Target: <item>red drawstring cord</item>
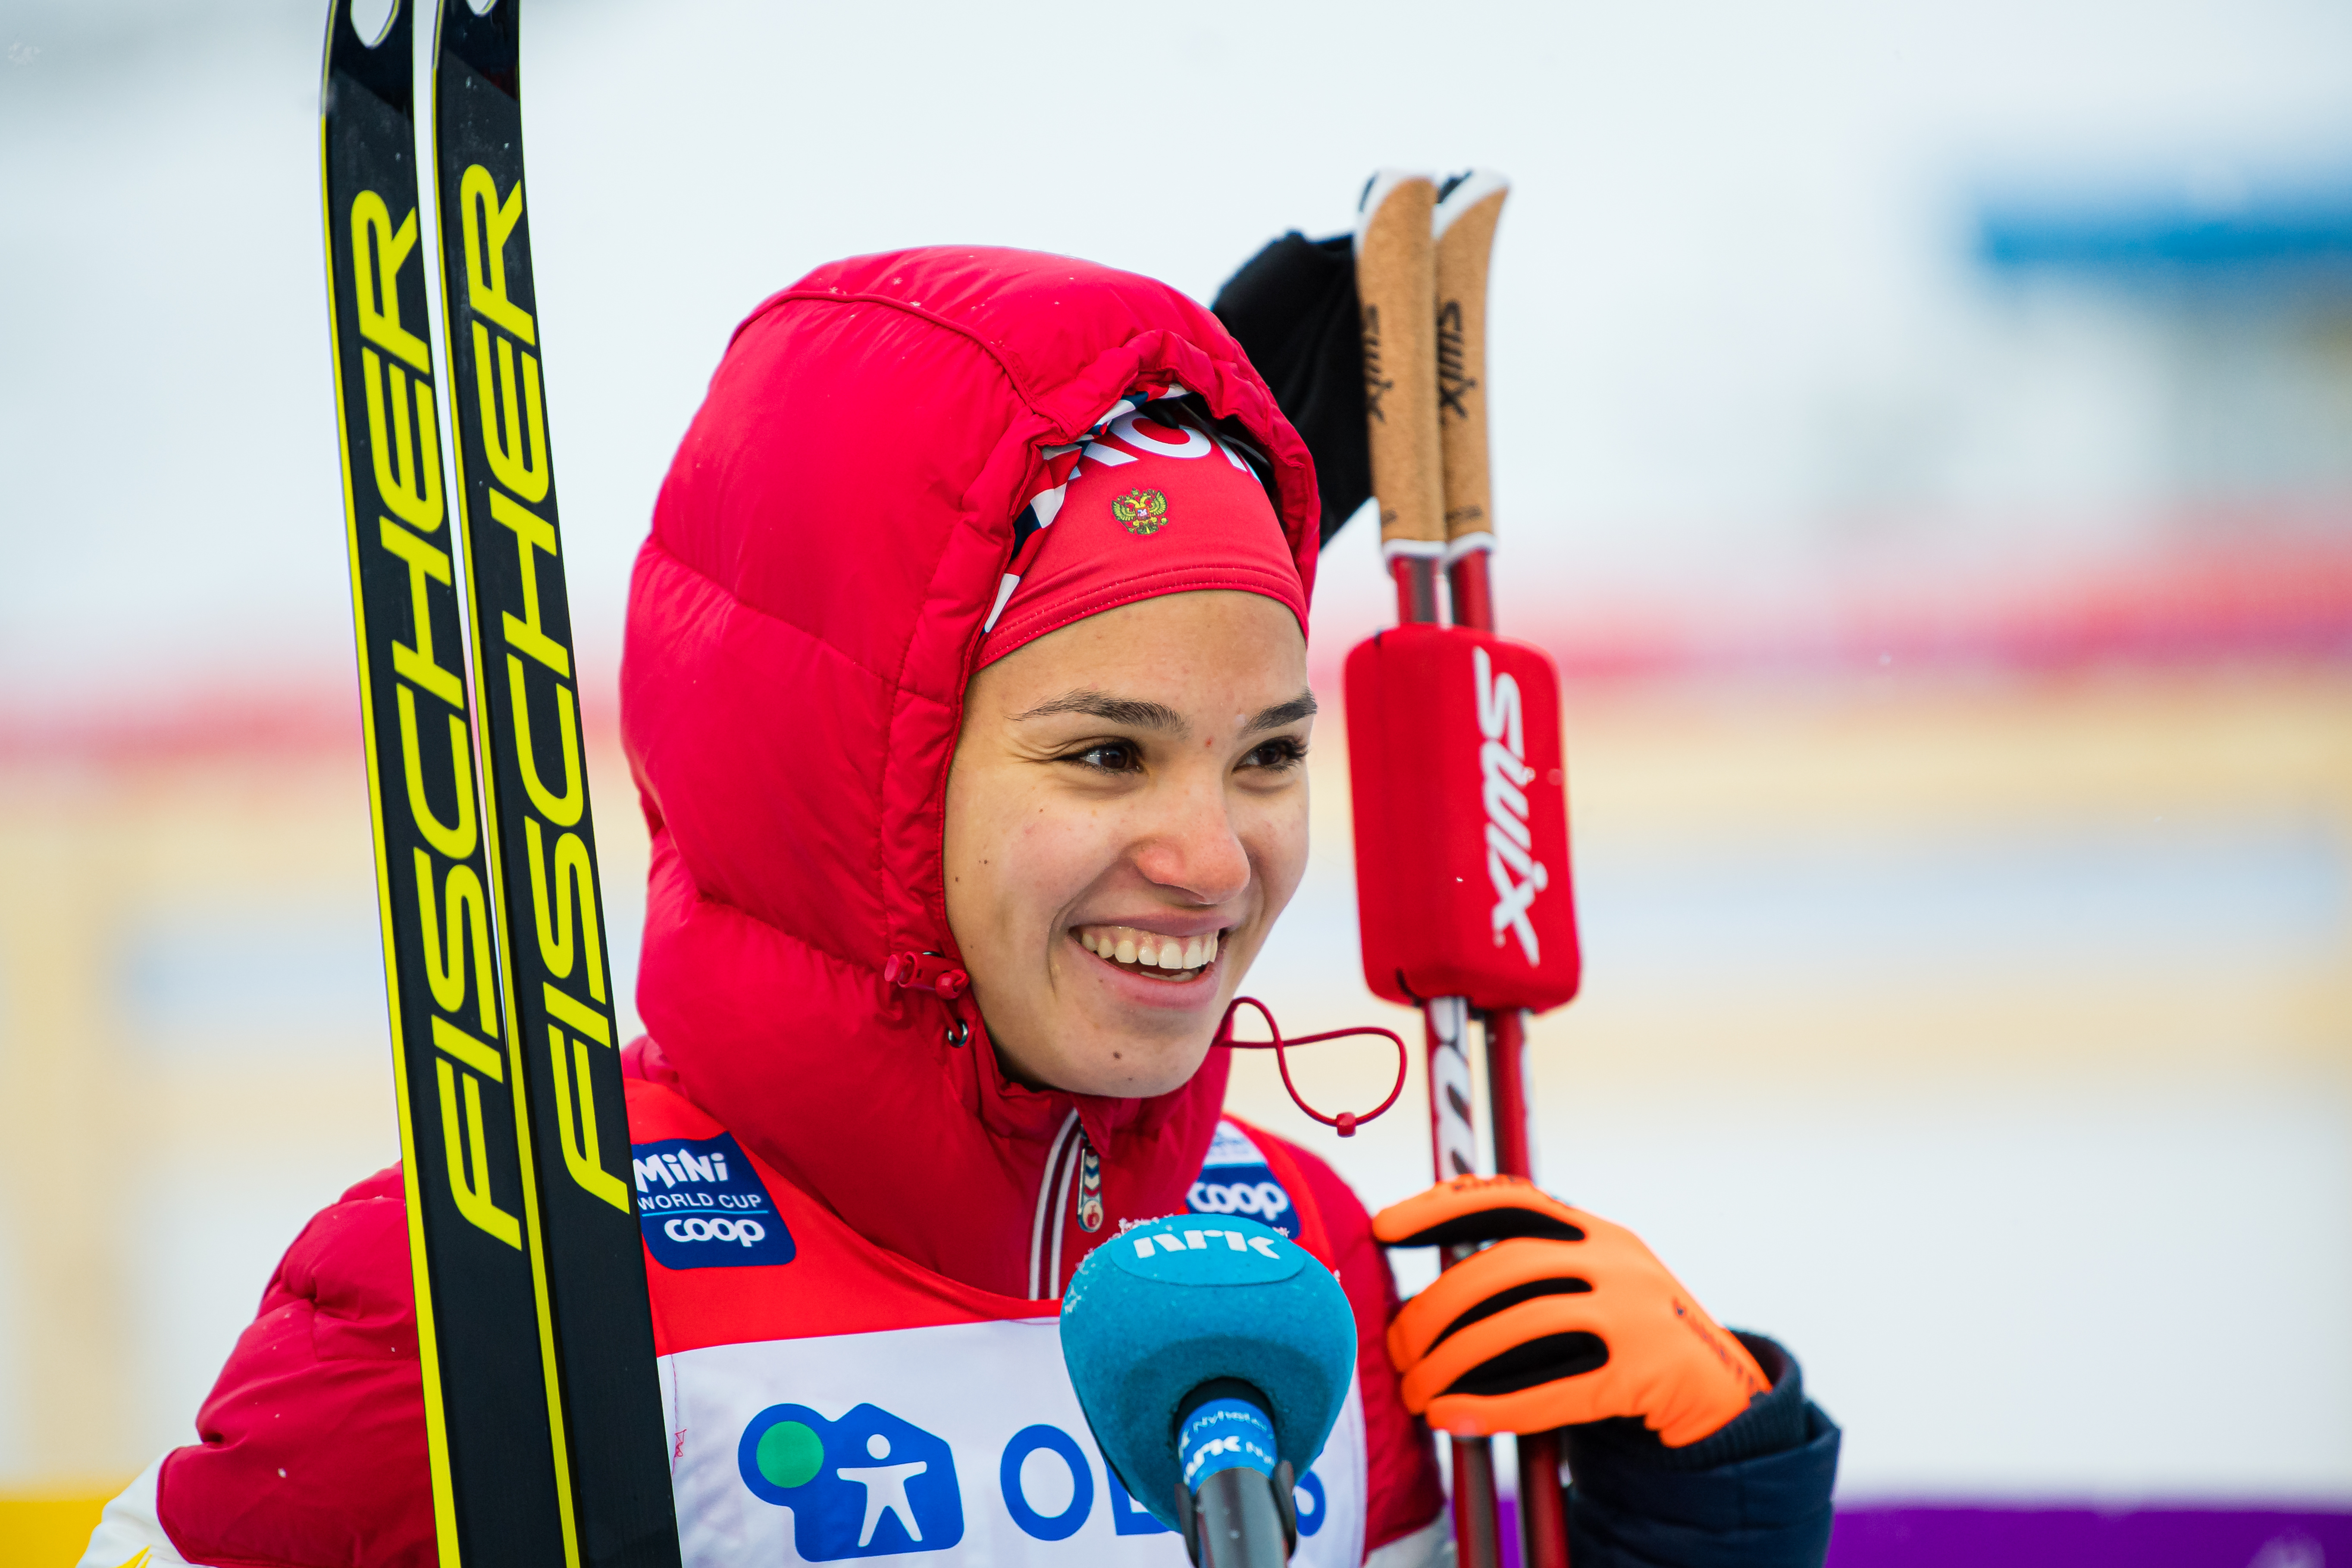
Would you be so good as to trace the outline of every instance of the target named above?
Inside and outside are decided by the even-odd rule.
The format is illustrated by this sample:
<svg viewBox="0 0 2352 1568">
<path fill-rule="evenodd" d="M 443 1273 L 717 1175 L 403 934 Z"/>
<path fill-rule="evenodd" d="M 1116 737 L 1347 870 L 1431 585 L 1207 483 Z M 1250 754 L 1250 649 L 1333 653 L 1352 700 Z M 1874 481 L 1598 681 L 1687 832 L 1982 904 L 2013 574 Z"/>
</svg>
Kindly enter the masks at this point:
<svg viewBox="0 0 2352 1568">
<path fill-rule="evenodd" d="M 883 971 L 884 982 L 899 986 L 934 990 L 942 999 L 952 1002 L 971 988 L 966 972 L 950 964 L 941 953 L 927 952 L 900 952 L 888 957 Z"/>
<path fill-rule="evenodd" d="M 1385 1113 L 1401 1096 L 1408 1077 L 1409 1055 L 1402 1037 L 1385 1027 L 1367 1026 L 1334 1030 L 1286 1040 L 1266 1005 L 1254 997 L 1237 997 L 1226 1011 L 1212 1045 L 1244 1049 L 1274 1049 L 1285 1088 L 1297 1106 L 1315 1121 L 1335 1128 L 1341 1138 L 1353 1137 L 1357 1127 Z M 1398 1077 L 1391 1093 L 1375 1109 L 1361 1115 L 1346 1111 L 1329 1117 L 1310 1107 L 1298 1093 L 1288 1071 L 1286 1048 L 1347 1037 L 1381 1035 L 1396 1046 L 1399 1056 Z M 967 973 L 936 952 L 903 952 L 891 955 L 883 969 L 885 982 L 898 986 L 932 990 L 943 999 L 952 1003 L 971 988 Z M 1272 1037 L 1266 1041 L 1244 1041 L 1233 1038 L 1234 1015 L 1244 1005 L 1253 1007 L 1265 1023 Z M 962 1045 L 970 1028 L 960 1021 L 950 1028 L 950 1044 Z"/>
<path fill-rule="evenodd" d="M 1358 1127 L 1385 1113 L 1400 1097 L 1405 1086 L 1409 1069 L 1409 1054 L 1402 1037 L 1386 1027 L 1366 1026 L 1333 1030 L 1286 1040 L 1266 1005 L 1254 997 L 1237 996 L 1225 1014 L 1213 1045 L 1245 1049 L 1274 1049 L 1284 1085 L 1296 1105 L 1315 1121 L 1335 1128 L 1341 1138 L 1353 1136 Z M 1346 1037 L 1377 1035 L 1387 1037 L 1397 1048 L 1400 1064 L 1396 1082 L 1388 1097 L 1375 1109 L 1360 1116 L 1348 1110 L 1328 1117 L 1308 1105 L 1296 1089 L 1287 1068 L 1286 1048 Z M 1243 1041 L 1233 1037 L 1234 1013 L 1244 1005 L 1254 1008 L 1266 1024 L 1272 1037 L 1265 1042 Z"/>
</svg>

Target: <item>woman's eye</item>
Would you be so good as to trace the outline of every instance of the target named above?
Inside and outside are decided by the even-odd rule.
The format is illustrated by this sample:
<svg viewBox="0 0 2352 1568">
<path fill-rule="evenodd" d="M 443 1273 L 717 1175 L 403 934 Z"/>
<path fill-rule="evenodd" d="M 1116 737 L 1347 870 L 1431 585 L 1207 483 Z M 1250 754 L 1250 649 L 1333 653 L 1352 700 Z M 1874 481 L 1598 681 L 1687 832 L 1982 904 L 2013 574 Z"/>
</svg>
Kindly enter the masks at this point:
<svg viewBox="0 0 2352 1568">
<path fill-rule="evenodd" d="M 1106 742 L 1090 744 L 1066 755 L 1063 760 L 1076 763 L 1100 772 L 1123 773 L 1135 771 L 1141 763 L 1137 748 L 1127 742 Z"/>
<path fill-rule="evenodd" d="M 1242 759 L 1241 766 L 1278 771 L 1286 770 L 1303 763 L 1306 755 L 1306 746 L 1294 738 L 1283 737 L 1265 743 L 1254 749 Z"/>
</svg>

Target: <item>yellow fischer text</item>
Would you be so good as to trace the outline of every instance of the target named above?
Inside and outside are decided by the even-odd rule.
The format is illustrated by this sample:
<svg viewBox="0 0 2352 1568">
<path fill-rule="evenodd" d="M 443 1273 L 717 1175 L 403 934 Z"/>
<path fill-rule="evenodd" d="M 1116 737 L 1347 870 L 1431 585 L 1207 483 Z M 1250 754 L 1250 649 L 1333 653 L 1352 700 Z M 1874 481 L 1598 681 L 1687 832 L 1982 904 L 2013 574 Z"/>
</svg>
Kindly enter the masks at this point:
<svg viewBox="0 0 2352 1568">
<path fill-rule="evenodd" d="M 592 996 L 600 1003 L 605 1001 L 603 954 L 590 857 L 584 843 L 576 833 L 565 832 L 557 838 L 551 872 L 539 821 L 526 817 L 525 827 L 536 932 L 541 956 L 549 973 L 561 979 L 571 976 L 577 945 L 585 947 L 586 976 Z M 575 943 L 575 920 L 581 938 Z"/>
<path fill-rule="evenodd" d="M 558 546 L 552 525 L 494 489 L 489 494 L 492 520 L 515 532 L 524 613 L 520 618 L 509 612 L 503 615 L 503 630 L 508 644 L 528 654 L 556 675 L 568 678 L 572 674 L 567 650 L 545 633 L 541 620 L 537 553 L 557 557 Z"/>
<path fill-rule="evenodd" d="M 444 1146 L 452 1193 L 460 1213 L 478 1228 L 520 1251 L 520 1226 L 516 1217 L 498 1207 L 490 1193 L 478 1079 L 470 1074 L 464 1075 L 462 1121 L 459 1114 L 457 1076 L 448 1059 L 436 1059 Z"/>
<path fill-rule="evenodd" d="M 472 327 L 478 395 L 486 456 L 497 480 L 525 500 L 535 503 L 544 500 L 551 479 L 545 439 L 545 419 L 537 358 L 526 351 L 520 353 L 520 386 L 516 368 L 517 352 L 509 339 L 498 338 L 494 376 L 489 334 L 478 321 Z"/>
<path fill-rule="evenodd" d="M 578 825 L 585 806 L 584 776 L 581 769 L 576 709 L 571 688 L 559 682 L 555 687 L 560 735 L 564 765 L 564 791 L 560 796 L 549 790 L 540 776 L 528 714 L 523 668 L 520 658 L 508 655 L 510 699 L 514 718 L 518 760 L 525 790 L 533 806 L 553 825 L 566 828 Z"/>
<path fill-rule="evenodd" d="M 417 214 L 413 206 L 394 229 L 383 197 L 373 191 L 363 191 L 353 200 L 351 216 L 358 310 L 362 337 L 397 356 L 421 374 L 430 375 L 430 352 L 423 338 L 403 328 L 397 291 L 397 275 L 418 239 Z"/>
<path fill-rule="evenodd" d="M 520 180 L 502 204 L 497 197 L 494 178 L 484 165 L 470 166 L 461 178 L 460 200 L 470 308 L 528 344 L 536 344 L 532 317 L 508 299 L 504 261 L 504 246 L 522 215 L 523 197 Z"/>
</svg>

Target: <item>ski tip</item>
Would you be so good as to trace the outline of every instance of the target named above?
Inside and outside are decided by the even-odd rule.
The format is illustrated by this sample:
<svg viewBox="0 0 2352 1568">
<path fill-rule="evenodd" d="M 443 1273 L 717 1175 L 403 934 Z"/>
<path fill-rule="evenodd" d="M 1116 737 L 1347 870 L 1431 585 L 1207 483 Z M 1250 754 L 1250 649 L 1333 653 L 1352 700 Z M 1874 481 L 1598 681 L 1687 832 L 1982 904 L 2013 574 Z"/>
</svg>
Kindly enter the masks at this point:
<svg viewBox="0 0 2352 1568">
<path fill-rule="evenodd" d="M 413 57 L 414 16 L 409 0 L 394 0 L 372 38 L 362 35 L 357 10 L 367 0 L 330 0 L 322 114 L 334 114 L 337 77 L 348 78 L 404 113 L 413 110 Z"/>
<path fill-rule="evenodd" d="M 435 42 L 435 68 L 437 72 L 449 60 L 462 63 L 510 96 L 519 96 L 518 85 L 520 0 L 494 0 L 478 9 L 470 0 L 439 0 Z"/>
</svg>

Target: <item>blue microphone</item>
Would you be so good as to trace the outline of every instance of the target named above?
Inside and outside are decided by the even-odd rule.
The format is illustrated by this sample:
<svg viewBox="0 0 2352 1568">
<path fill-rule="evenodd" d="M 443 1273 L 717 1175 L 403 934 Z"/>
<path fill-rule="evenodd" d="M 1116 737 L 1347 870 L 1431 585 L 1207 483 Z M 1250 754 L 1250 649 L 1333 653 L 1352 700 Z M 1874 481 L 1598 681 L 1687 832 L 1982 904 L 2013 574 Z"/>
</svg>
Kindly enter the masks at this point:
<svg viewBox="0 0 2352 1568">
<path fill-rule="evenodd" d="M 1320 1453 L 1345 1401 L 1357 1352 L 1353 1315 L 1336 1278 L 1303 1248 L 1264 1225 L 1230 1215 L 1181 1215 L 1137 1225 L 1096 1248 L 1077 1269 L 1063 1300 L 1060 1330 L 1066 1365 L 1098 1447 L 1130 1495 L 1160 1521 L 1183 1531 L 1194 1563 L 1208 1568 L 1280 1568 L 1297 1538 L 1292 1487 Z"/>
</svg>

